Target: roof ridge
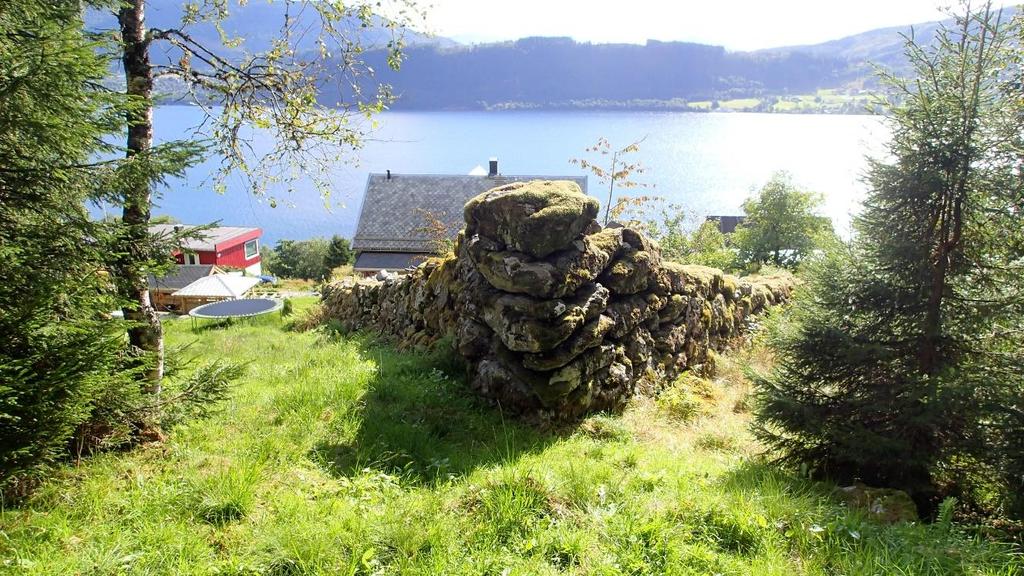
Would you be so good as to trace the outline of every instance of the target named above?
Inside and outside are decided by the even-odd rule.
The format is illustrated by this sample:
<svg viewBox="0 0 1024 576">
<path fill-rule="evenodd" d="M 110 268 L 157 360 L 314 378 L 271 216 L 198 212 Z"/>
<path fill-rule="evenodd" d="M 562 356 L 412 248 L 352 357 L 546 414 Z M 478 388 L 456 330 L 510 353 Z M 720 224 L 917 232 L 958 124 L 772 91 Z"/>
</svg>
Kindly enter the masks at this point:
<svg viewBox="0 0 1024 576">
<path fill-rule="evenodd" d="M 419 172 L 407 173 L 395 172 L 391 171 L 390 175 L 393 180 L 397 176 L 404 176 L 448 178 L 454 177 L 463 178 L 486 179 L 496 180 L 510 178 L 526 178 L 549 179 L 553 178 L 578 180 L 587 178 L 587 175 L 547 174 L 500 174 L 497 176 L 465 174 L 459 174 L 417 173 Z M 370 172 L 369 176 L 378 176 L 387 178 L 388 174 L 384 173 Z"/>
</svg>

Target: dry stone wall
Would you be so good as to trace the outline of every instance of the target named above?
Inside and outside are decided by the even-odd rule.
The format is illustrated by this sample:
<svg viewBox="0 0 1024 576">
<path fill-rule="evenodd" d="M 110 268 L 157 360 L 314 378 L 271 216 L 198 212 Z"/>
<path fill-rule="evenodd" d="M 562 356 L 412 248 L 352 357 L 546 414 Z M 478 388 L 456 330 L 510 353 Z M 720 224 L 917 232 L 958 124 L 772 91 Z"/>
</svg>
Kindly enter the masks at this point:
<svg viewBox="0 0 1024 576">
<path fill-rule="evenodd" d="M 514 411 L 558 419 L 574 418 L 590 411 L 618 408 L 634 394 L 652 390 L 686 369 L 708 370 L 709 351 L 721 349 L 744 333 L 752 316 L 790 297 L 791 277 L 737 278 L 709 268 L 662 261 L 657 245 L 637 230 L 624 227 L 601 228 L 595 219 L 600 206 L 571 182 L 534 181 L 495 188 L 471 200 L 465 207 L 466 226 L 457 241 L 455 255 L 428 261 L 405 276 L 334 283 L 323 292 L 324 318 L 338 322 L 343 329 L 372 331 L 394 339 L 402 346 L 422 348 L 448 335 L 467 362 L 471 386 L 479 393 Z"/>
</svg>

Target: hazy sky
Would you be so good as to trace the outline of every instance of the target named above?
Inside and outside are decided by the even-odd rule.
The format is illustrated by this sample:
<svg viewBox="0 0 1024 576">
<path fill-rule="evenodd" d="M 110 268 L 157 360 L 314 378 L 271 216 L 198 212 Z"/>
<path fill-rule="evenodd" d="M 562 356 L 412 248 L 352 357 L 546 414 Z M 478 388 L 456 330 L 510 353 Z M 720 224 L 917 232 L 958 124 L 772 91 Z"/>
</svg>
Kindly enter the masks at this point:
<svg viewBox="0 0 1024 576">
<path fill-rule="evenodd" d="M 937 7 L 950 2 L 937 0 L 509 0 L 434 0 L 428 12 L 428 25 L 435 33 L 465 42 L 486 42 L 515 39 L 527 36 L 570 36 L 580 41 L 642 43 L 648 39 L 690 41 L 721 45 L 736 51 L 826 41 L 876 28 L 937 20 L 943 17 Z"/>
</svg>

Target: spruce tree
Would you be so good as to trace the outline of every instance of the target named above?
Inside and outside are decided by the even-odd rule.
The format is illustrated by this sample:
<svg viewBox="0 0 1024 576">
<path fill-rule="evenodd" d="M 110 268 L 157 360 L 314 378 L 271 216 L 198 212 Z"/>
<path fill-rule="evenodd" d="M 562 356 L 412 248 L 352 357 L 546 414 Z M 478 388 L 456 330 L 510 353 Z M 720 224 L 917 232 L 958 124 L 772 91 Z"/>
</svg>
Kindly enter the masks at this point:
<svg viewBox="0 0 1024 576">
<path fill-rule="evenodd" d="M 94 398 L 115 384 L 114 367 L 122 350 L 123 327 L 104 315 L 118 306 L 103 270 L 104 227 L 90 221 L 84 202 L 109 186 L 112 166 L 96 158 L 105 151 L 103 137 L 123 126 L 124 99 L 105 91 L 100 84 L 107 74 L 108 62 L 98 54 L 97 45 L 82 33 L 79 3 L 32 0 L 9 0 L 0 4 L 0 336 L 0 490 L 9 490 L 38 467 L 66 451 L 70 438 L 91 413 Z"/>
<path fill-rule="evenodd" d="M 867 179 L 870 189 L 851 244 L 813 266 L 809 281 L 778 338 L 778 369 L 758 382 L 760 399 L 755 432 L 785 460 L 840 481 L 858 480 L 908 490 L 924 511 L 933 507 L 941 493 L 957 493 L 972 499 L 994 476 L 1008 502 L 1020 487 L 1021 384 L 1024 380 L 1024 297 L 1024 245 L 1021 238 L 1024 115 L 1019 70 L 1011 60 L 1019 51 L 1019 21 L 1004 21 L 1002 14 L 987 7 L 955 17 L 955 26 L 941 28 L 932 46 L 921 46 L 908 39 L 906 52 L 917 76 L 910 78 L 882 75 L 892 92 L 886 102 L 893 131 L 887 158 L 872 161 Z"/>
</svg>

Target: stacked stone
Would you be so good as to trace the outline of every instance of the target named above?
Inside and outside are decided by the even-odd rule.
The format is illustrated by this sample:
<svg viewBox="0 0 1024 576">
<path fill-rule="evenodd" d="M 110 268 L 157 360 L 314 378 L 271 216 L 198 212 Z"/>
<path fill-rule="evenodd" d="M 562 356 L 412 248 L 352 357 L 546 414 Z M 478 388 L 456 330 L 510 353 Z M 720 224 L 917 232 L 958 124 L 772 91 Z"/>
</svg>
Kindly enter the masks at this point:
<svg viewBox="0 0 1024 576">
<path fill-rule="evenodd" d="M 684 369 L 704 369 L 710 349 L 720 348 L 742 331 L 748 316 L 768 302 L 764 289 L 756 289 L 761 306 L 753 305 L 754 284 L 742 284 L 714 269 L 663 263 L 657 246 L 637 230 L 621 227 L 601 228 L 594 219 L 600 206 L 570 182 L 516 183 L 487 192 L 469 202 L 465 209 L 466 230 L 460 244 L 460 259 L 471 263 L 457 338 L 462 354 L 469 360 L 472 386 L 485 395 L 521 412 L 547 412 L 553 416 L 571 418 L 588 411 L 615 409 L 640 389 L 649 392 Z"/>
<path fill-rule="evenodd" d="M 346 329 L 369 329 L 398 338 L 403 345 L 424 345 L 450 333 L 468 364 L 471 387 L 513 411 L 559 419 L 574 418 L 588 411 L 616 409 L 637 392 L 650 392 L 685 369 L 707 370 L 710 350 L 720 349 L 744 333 L 750 316 L 788 297 L 793 283 L 787 277 L 743 281 L 714 269 L 663 262 L 657 245 L 638 231 L 623 227 L 602 228 L 595 220 L 599 203 L 582 193 L 575 183 L 534 181 L 498 187 L 471 200 L 465 207 L 466 228 L 458 239 L 455 257 L 426 264 L 403 278 L 338 286 L 325 293 L 327 317 L 339 320 Z"/>
<path fill-rule="evenodd" d="M 427 260 L 408 275 L 341 281 L 325 287 L 321 297 L 326 320 L 334 322 L 345 332 L 368 331 L 394 339 L 400 348 L 420 348 L 429 346 L 453 331 L 456 324 L 455 297 L 461 284 L 455 274 L 457 262 L 451 257 L 446 259 L 434 258 Z"/>
</svg>

